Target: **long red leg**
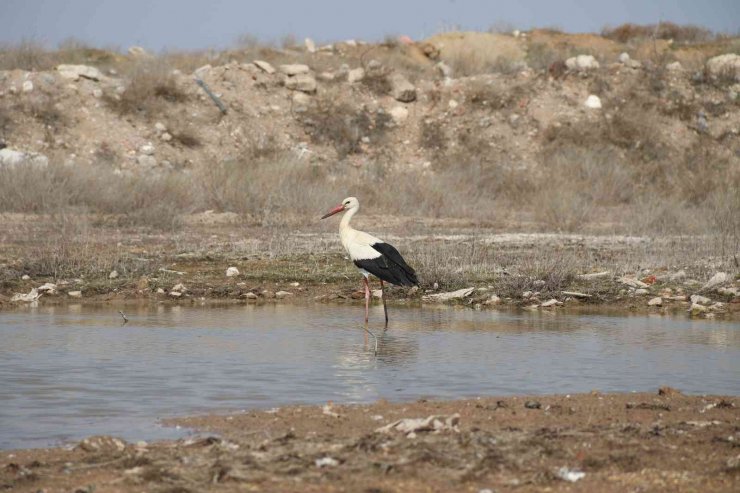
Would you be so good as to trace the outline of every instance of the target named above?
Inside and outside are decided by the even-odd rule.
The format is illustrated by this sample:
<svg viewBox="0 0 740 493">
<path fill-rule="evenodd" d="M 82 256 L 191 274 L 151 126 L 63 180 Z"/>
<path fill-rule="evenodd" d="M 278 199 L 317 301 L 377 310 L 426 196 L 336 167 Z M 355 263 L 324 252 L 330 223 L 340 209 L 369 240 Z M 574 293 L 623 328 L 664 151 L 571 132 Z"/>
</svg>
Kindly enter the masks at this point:
<svg viewBox="0 0 740 493">
<path fill-rule="evenodd" d="M 381 288 L 381 293 L 384 310 L 385 318 L 385 329 L 387 329 L 388 325 L 388 314 L 387 310 L 386 299 L 384 291 L 384 282 L 381 278 L 380 282 Z"/>
<path fill-rule="evenodd" d="M 369 318 L 369 308 L 370 294 L 370 290 L 368 281 L 367 277 L 363 277 L 364 286 L 365 292 L 365 322 L 367 325 Z"/>
</svg>

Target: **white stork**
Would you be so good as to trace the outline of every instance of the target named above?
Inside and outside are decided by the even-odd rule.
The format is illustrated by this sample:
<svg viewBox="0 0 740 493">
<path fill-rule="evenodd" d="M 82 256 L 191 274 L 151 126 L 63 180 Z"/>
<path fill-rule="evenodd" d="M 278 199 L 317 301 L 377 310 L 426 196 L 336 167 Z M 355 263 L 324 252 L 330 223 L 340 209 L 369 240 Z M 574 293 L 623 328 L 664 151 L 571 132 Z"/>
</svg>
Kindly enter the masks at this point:
<svg viewBox="0 0 740 493">
<path fill-rule="evenodd" d="M 359 200 L 354 197 L 349 197 L 322 217 L 324 219 L 340 212 L 346 211 L 340 223 L 339 231 L 342 244 L 352 260 L 363 276 L 365 295 L 365 323 L 367 324 L 369 316 L 369 309 L 370 291 L 368 277 L 371 273 L 380 279 L 381 291 L 385 317 L 385 326 L 387 329 L 388 319 L 386 301 L 384 291 L 384 281 L 397 285 L 406 286 L 413 286 L 419 284 L 415 272 L 404 260 L 396 248 L 380 239 L 364 232 L 353 229 L 350 225 L 351 218 L 359 211 Z"/>
</svg>

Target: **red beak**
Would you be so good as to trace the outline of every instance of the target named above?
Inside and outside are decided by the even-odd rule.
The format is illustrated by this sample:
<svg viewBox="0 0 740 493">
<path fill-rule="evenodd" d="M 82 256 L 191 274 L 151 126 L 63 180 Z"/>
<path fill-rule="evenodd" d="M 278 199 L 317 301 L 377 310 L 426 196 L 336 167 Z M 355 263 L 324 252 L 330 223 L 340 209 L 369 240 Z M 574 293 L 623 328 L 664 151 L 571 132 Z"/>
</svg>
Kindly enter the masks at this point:
<svg viewBox="0 0 740 493">
<path fill-rule="evenodd" d="M 343 211 L 344 211 L 344 205 L 340 204 L 321 217 L 321 219 L 324 219 Z"/>
</svg>

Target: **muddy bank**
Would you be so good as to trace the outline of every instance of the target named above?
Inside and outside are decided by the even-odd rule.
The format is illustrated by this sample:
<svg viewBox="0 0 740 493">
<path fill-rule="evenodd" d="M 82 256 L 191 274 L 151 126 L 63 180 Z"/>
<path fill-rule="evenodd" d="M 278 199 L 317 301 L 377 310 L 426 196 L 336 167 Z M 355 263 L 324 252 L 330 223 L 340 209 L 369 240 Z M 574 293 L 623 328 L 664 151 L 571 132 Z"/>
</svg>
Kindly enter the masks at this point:
<svg viewBox="0 0 740 493">
<path fill-rule="evenodd" d="M 737 491 L 740 486 L 740 416 L 737 396 L 687 396 L 667 388 L 656 394 L 592 394 L 487 398 L 440 402 L 422 400 L 410 403 L 292 407 L 227 415 L 215 415 L 169 420 L 167 424 L 200 429 L 199 437 L 175 442 L 129 443 L 107 437 L 91 437 L 73 447 L 0 452 L 0 486 L 15 491 L 170 491 L 353 491 L 376 492 L 407 491 L 589 491 Z M 402 421 L 409 418 L 425 418 L 436 416 L 433 420 Z"/>
</svg>

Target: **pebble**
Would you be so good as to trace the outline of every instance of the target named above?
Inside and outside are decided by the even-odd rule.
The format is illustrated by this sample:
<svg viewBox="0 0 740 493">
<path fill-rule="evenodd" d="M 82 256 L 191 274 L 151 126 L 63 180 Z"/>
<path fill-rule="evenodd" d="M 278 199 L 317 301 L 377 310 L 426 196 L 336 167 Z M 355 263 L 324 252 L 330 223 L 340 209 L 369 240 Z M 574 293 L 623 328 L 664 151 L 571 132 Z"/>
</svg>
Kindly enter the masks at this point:
<svg viewBox="0 0 740 493">
<path fill-rule="evenodd" d="M 648 306 L 662 306 L 663 300 L 661 297 L 657 297 L 650 299 L 648 302 Z"/>
<path fill-rule="evenodd" d="M 524 403 L 525 408 L 530 409 L 541 409 L 542 405 L 539 401 L 529 400 Z"/>
<path fill-rule="evenodd" d="M 293 293 L 281 290 L 275 293 L 275 297 L 279 299 L 282 299 L 293 295 Z"/>
<path fill-rule="evenodd" d="M 108 277 L 110 278 L 108 279 L 115 279 L 119 277 L 119 273 L 115 270 L 114 270 L 110 272 Z"/>
<path fill-rule="evenodd" d="M 69 291 L 68 294 L 70 297 L 77 298 L 81 298 L 82 296 L 82 292 L 78 290 L 79 291 Z"/>
<path fill-rule="evenodd" d="M 30 280 L 30 276 L 26 274 L 21 277 L 22 280 Z"/>
<path fill-rule="evenodd" d="M 594 109 L 601 109 L 602 107 L 601 99 L 597 96 L 592 94 L 593 95 L 589 95 L 584 104 L 587 108 Z"/>
<path fill-rule="evenodd" d="M 226 277 L 234 277 L 239 275 L 240 273 L 238 269 L 238 268 L 231 266 L 233 267 L 228 267 L 226 271 Z"/>
<path fill-rule="evenodd" d="M 22 86 L 22 90 L 24 93 L 28 93 L 33 91 L 34 87 L 33 82 L 29 80 L 23 82 Z"/>
<path fill-rule="evenodd" d="M 140 147 L 139 152 L 142 154 L 151 156 L 155 153 L 155 149 L 153 145 L 149 144 L 147 144 Z"/>
</svg>

